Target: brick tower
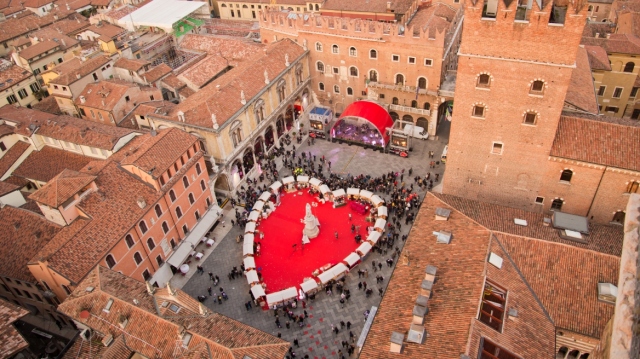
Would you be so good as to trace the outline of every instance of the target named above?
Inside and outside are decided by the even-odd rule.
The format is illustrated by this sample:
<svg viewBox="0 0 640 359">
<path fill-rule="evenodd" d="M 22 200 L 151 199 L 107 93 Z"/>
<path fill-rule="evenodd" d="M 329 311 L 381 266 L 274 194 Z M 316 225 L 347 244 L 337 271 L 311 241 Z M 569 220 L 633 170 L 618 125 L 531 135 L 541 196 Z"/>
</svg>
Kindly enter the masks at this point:
<svg viewBox="0 0 640 359">
<path fill-rule="evenodd" d="M 470 0 L 464 5 L 465 15 L 459 58 L 447 167 L 443 185 L 443 192 L 520 208 L 531 209 L 539 192 L 567 90 L 576 60 L 576 56 L 586 18 L 586 2 L 564 0 L 552 2 L 547 0 L 491 0 Z"/>
</svg>

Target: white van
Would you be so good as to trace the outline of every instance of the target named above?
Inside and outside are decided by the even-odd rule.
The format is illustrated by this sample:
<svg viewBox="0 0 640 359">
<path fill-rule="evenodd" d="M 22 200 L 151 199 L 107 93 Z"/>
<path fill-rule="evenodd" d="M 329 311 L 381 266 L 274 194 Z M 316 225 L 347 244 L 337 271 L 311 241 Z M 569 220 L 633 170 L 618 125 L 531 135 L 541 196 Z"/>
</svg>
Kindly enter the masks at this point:
<svg viewBox="0 0 640 359">
<path fill-rule="evenodd" d="M 441 157 L 441 161 L 442 163 L 446 163 L 448 149 L 448 145 L 446 145 L 443 150 Z"/>
<path fill-rule="evenodd" d="M 429 135 L 425 129 L 421 127 L 408 124 L 405 126 L 403 131 L 405 135 L 414 137 L 415 138 L 426 140 L 429 136 Z"/>
</svg>

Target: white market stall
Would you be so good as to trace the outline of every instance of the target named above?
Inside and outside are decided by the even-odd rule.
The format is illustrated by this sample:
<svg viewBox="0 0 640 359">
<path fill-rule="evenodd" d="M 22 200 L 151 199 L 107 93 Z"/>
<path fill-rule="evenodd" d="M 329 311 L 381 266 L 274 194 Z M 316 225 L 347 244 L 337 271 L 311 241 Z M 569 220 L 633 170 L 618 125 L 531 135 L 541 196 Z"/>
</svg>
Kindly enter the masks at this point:
<svg viewBox="0 0 640 359">
<path fill-rule="evenodd" d="M 259 282 L 259 278 L 257 273 L 255 270 L 251 270 L 245 273 L 245 274 L 248 284 L 250 284 L 251 285 Z"/>
<path fill-rule="evenodd" d="M 261 201 L 265 202 L 269 200 L 272 194 L 270 192 L 266 191 L 262 193 L 258 199 L 260 201 Z"/>
<path fill-rule="evenodd" d="M 283 301 L 282 296 L 282 292 L 276 292 L 272 293 L 266 294 L 266 300 L 269 307 L 271 308 L 276 305 L 281 304 Z"/>
<path fill-rule="evenodd" d="M 264 296 L 266 295 L 264 289 L 261 285 L 257 284 L 252 286 L 251 287 L 251 292 L 255 300 L 259 306 L 263 306 L 266 304 Z"/>
<path fill-rule="evenodd" d="M 317 277 L 320 281 L 322 284 L 326 284 L 328 282 L 333 279 L 333 274 L 331 269 L 328 270 L 318 275 Z"/>
<path fill-rule="evenodd" d="M 306 188 L 309 186 L 309 182 L 310 180 L 309 176 L 308 176 L 301 175 L 297 176 L 297 181 L 300 187 L 302 188 Z"/>
<path fill-rule="evenodd" d="M 286 289 L 282 291 L 281 290 L 283 300 L 285 301 L 294 299 L 297 295 L 297 289 L 294 287 L 290 287 Z"/>
<path fill-rule="evenodd" d="M 243 244 L 243 255 L 244 257 L 251 256 L 254 254 L 253 249 L 253 243 L 249 243 L 245 241 Z"/>
<path fill-rule="evenodd" d="M 282 186 L 282 183 L 279 181 L 275 181 L 270 187 L 270 188 L 274 194 L 277 193 Z"/>
<path fill-rule="evenodd" d="M 347 256 L 343 261 L 343 263 L 345 263 L 350 267 L 348 268 L 353 268 L 361 259 L 359 255 L 357 253 L 353 252 Z"/>
<path fill-rule="evenodd" d="M 356 188 L 347 188 L 346 194 L 347 193 L 349 199 L 354 200 L 358 198 L 360 193 L 360 189 Z"/>
<path fill-rule="evenodd" d="M 282 179 L 282 182 L 285 187 L 285 190 L 288 192 L 294 191 L 296 190 L 295 185 L 295 181 L 293 176 L 289 176 Z"/>
<path fill-rule="evenodd" d="M 371 232 L 370 232 L 367 238 L 367 241 L 371 243 L 373 245 L 375 245 L 380 238 L 381 237 L 381 233 L 377 231 L 373 231 Z"/>
<path fill-rule="evenodd" d="M 388 211 L 386 206 L 381 206 L 377 208 L 377 211 L 378 217 L 382 218 L 386 220 L 388 216 Z"/>
<path fill-rule="evenodd" d="M 379 195 L 374 195 L 371 197 L 371 201 L 374 207 L 377 207 L 385 202 L 384 201 L 381 197 L 377 196 Z"/>
<path fill-rule="evenodd" d="M 364 258 L 370 251 L 372 247 L 372 245 L 371 244 L 367 242 L 363 242 L 356 250 L 356 252 L 361 256 L 359 257 Z"/>
<path fill-rule="evenodd" d="M 253 211 L 257 211 L 261 212 L 263 209 L 265 203 L 261 201 L 256 201 L 256 202 L 252 208 Z"/>
<path fill-rule="evenodd" d="M 339 189 L 332 191 L 333 208 L 334 207 L 335 208 L 343 206 L 346 204 L 346 194 L 344 190 L 345 189 Z"/>
<path fill-rule="evenodd" d="M 380 232 L 384 231 L 386 223 L 386 220 L 382 219 L 383 218 L 378 218 L 375 223 L 374 228 L 376 230 L 379 232 Z"/>
<path fill-rule="evenodd" d="M 309 181 L 310 185 L 316 190 L 318 190 L 322 183 L 322 181 L 316 178 L 311 178 Z"/>
<path fill-rule="evenodd" d="M 370 201 L 373 195 L 373 193 L 369 191 L 365 190 L 361 190 L 359 194 L 361 198 L 365 199 Z"/>
<path fill-rule="evenodd" d="M 256 268 L 256 266 L 255 261 L 253 257 L 245 257 L 243 261 L 244 267 L 245 267 L 245 271 L 248 271 Z"/>
<path fill-rule="evenodd" d="M 318 285 L 316 281 L 312 279 L 310 279 L 300 284 L 301 289 L 307 294 L 311 294 L 315 293 L 318 289 Z"/>
<path fill-rule="evenodd" d="M 323 184 L 321 185 L 320 186 L 319 191 L 324 199 L 328 201 L 331 200 L 331 191 L 329 187 L 327 185 Z"/>
<path fill-rule="evenodd" d="M 257 221 L 260 217 L 260 212 L 255 210 L 251 212 L 248 217 L 248 221 L 257 222 Z"/>
<path fill-rule="evenodd" d="M 248 222 L 245 227 L 245 234 L 253 234 L 256 230 L 256 223 L 254 222 Z"/>
</svg>

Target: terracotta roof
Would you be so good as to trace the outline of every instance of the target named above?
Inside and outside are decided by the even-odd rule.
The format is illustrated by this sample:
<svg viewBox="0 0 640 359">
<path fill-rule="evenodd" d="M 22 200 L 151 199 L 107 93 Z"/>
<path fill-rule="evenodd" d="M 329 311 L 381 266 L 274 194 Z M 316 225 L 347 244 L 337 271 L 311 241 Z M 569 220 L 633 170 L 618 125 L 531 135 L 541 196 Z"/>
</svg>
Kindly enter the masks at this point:
<svg viewBox="0 0 640 359">
<path fill-rule="evenodd" d="M 160 132 L 155 136 L 148 136 L 142 144 L 130 147 L 124 153 L 124 157 L 121 162 L 123 166 L 128 165 L 132 165 L 137 167 L 143 171 L 150 174 L 153 178 L 157 178 L 161 175 L 179 159 L 198 139 L 194 136 L 175 128 L 171 128 Z"/>
<path fill-rule="evenodd" d="M 24 80 L 29 78 L 33 76 L 31 72 L 24 69 L 18 66 L 12 65 L 4 71 L 0 71 L 0 91 L 3 91 L 19 83 Z"/>
<path fill-rule="evenodd" d="M 122 34 L 127 31 L 123 28 L 106 22 L 99 25 L 101 26 L 96 25 L 92 25 L 86 29 L 103 36 L 105 36 L 111 39 L 115 39 L 117 36 Z"/>
<path fill-rule="evenodd" d="M 96 177 L 91 175 L 71 170 L 65 169 L 45 185 L 30 195 L 29 198 L 53 208 L 57 208 L 84 188 L 96 179 Z"/>
<path fill-rule="evenodd" d="M 617 33 L 624 34 L 633 34 L 640 37 L 640 13 L 636 12 L 626 12 L 626 11 L 618 14 L 618 20 L 616 25 Z"/>
<path fill-rule="evenodd" d="M 40 17 L 32 13 L 28 14 L 29 15 L 15 18 L 12 17 L 1 23 L 0 24 L 0 42 L 10 40 L 22 35 L 25 35 L 31 32 L 51 24 L 56 21 L 63 19 L 71 15 L 76 15 L 75 11 L 58 8 L 49 12 L 47 15 Z"/>
<path fill-rule="evenodd" d="M 17 124 L 17 132 L 28 136 L 32 135 L 27 126 L 33 123 L 38 124 L 41 122 L 55 117 L 55 115 L 36 110 L 18 106 L 6 105 L 0 108 L 0 119 L 2 119 L 13 122 Z"/>
<path fill-rule="evenodd" d="M 188 344 L 187 353 L 196 352 L 188 358 L 205 358 L 236 359 L 248 355 L 253 358 L 268 359 L 282 359 L 291 344 L 276 337 L 204 308 L 204 314 L 200 313 L 201 304 L 180 290 L 175 290 L 175 296 L 168 293 L 166 288 L 156 290 L 154 295 L 148 295 L 145 284 L 102 267 L 96 267 L 57 310 L 101 333 L 111 333 L 115 339 L 123 337 L 128 349 L 150 358 L 155 357 L 168 358 L 174 356 L 175 344 L 180 338 L 179 334 L 185 327 L 192 336 Z M 176 305 L 181 309 L 177 314 L 163 315 L 158 309 L 164 306 Z M 122 331 L 117 324 L 122 314 L 127 314 L 129 325 Z M 84 308 L 89 308 L 89 317 L 85 319 L 80 314 Z M 113 303 L 108 313 L 102 310 L 110 299 Z M 89 286 L 95 288 L 90 292 L 85 291 Z M 100 358 L 107 358 L 106 353 Z M 138 304 L 133 304 L 134 298 Z"/>
<path fill-rule="evenodd" d="M 79 170 L 92 160 L 82 155 L 48 146 L 44 146 L 41 150 L 32 152 L 14 171 L 12 175 L 43 182 L 48 182 L 64 170 L 64 169 Z"/>
<path fill-rule="evenodd" d="M 34 8 L 38 8 L 44 6 L 48 4 L 52 4 L 53 2 L 53 0 L 25 0 L 23 4 L 24 7 Z"/>
<path fill-rule="evenodd" d="M 457 13 L 457 10 L 448 5 L 441 3 L 434 3 L 436 4 L 425 6 L 421 6 L 415 14 L 411 18 L 411 20 L 408 24 L 409 31 L 413 27 L 414 33 L 421 29 L 425 30 L 430 29 L 430 35 L 434 36 L 436 31 L 442 32 L 447 30 L 451 24 Z"/>
<path fill-rule="evenodd" d="M 335 0 L 326 0 L 322 6 L 321 10 L 335 10 L 359 12 L 387 13 L 387 0 L 355 0 L 351 1 Z M 390 9 L 394 10 L 392 14 L 405 14 L 414 2 L 413 0 L 390 0 Z"/>
<path fill-rule="evenodd" d="M 599 338 L 607 322 L 613 315 L 615 306 L 598 300 L 597 284 L 600 282 L 618 284 L 620 261 L 619 256 L 613 256 L 586 250 L 580 250 L 561 244 L 527 238 L 505 235 L 499 235 L 499 239 L 509 253 L 510 257 L 518 267 L 543 304 L 547 308 L 557 327 L 569 330 L 595 338 Z"/>
<path fill-rule="evenodd" d="M 0 177 L 7 173 L 11 166 L 13 166 L 16 162 L 30 146 L 30 144 L 20 141 L 12 146 L 0 159 Z"/>
<path fill-rule="evenodd" d="M 30 313 L 27 310 L 5 300 L 0 300 L 0 340 L 3 344 L 0 350 L 0 357 L 5 358 L 11 357 L 29 346 L 29 344 L 16 329 L 13 325 L 14 322 Z"/>
<path fill-rule="evenodd" d="M 68 18 L 56 21 L 48 27 L 68 36 L 75 35 L 85 28 L 89 27 L 90 25 L 89 21 L 83 16 L 79 14 L 71 16 Z"/>
<path fill-rule="evenodd" d="M 29 60 L 35 57 L 54 49 L 57 51 L 60 49 L 61 44 L 58 43 L 51 40 L 45 40 L 33 45 L 26 48 L 18 53 L 20 57 L 24 58 L 25 60 Z"/>
<path fill-rule="evenodd" d="M 58 233 L 61 227 L 41 216 L 29 211 L 9 206 L 0 209 L 0 222 L 3 226 L 3 234 L 0 238 L 0 275 L 34 283 L 36 281 L 27 267 L 29 260 Z"/>
<path fill-rule="evenodd" d="M 188 98 L 197 92 L 190 88 L 185 86 L 185 87 L 182 88 L 178 90 L 178 93 L 181 97 Z"/>
<path fill-rule="evenodd" d="M 210 55 L 194 64 L 177 77 L 182 80 L 192 84 L 197 89 L 201 88 L 230 66 L 229 61 L 221 56 L 214 55 Z"/>
<path fill-rule="evenodd" d="M 588 37 L 595 38 L 597 33 L 599 37 L 606 37 L 606 33 L 607 34 L 615 33 L 615 24 L 587 21 L 583 29 L 582 37 Z"/>
<path fill-rule="evenodd" d="M 1 182 L 12 184 L 18 186 L 18 188 L 21 188 L 25 186 L 29 183 L 29 181 L 23 178 L 14 176 L 10 176 Z"/>
<path fill-rule="evenodd" d="M 598 104 L 594 88 L 592 73 L 589 63 L 589 57 L 585 48 L 579 46 L 576 56 L 576 68 L 573 69 L 569 86 L 566 94 L 565 101 L 570 104 L 584 111 L 594 114 L 598 114 L 599 111 Z"/>
<path fill-rule="evenodd" d="M 2 196 L 20 189 L 20 186 L 8 182 L 2 181 L 0 181 L 0 196 Z"/>
<path fill-rule="evenodd" d="M 446 194 L 433 194 L 438 198 L 452 206 L 465 215 L 496 233 L 502 233 L 531 238 L 535 238 L 566 245 L 572 247 L 586 249 L 610 255 L 620 256 L 622 251 L 622 226 L 604 225 L 589 224 L 589 234 L 583 237 L 589 243 L 585 244 L 560 238 L 557 230 L 550 226 L 544 226 L 543 222 L 545 215 L 541 213 L 537 213 L 473 200 Z M 528 226 L 521 226 L 514 223 L 515 218 L 527 220 Z"/>
<path fill-rule="evenodd" d="M 55 118 L 44 121 L 39 124 L 38 134 L 49 137 L 77 144 L 109 150 L 113 150 L 115 145 L 123 138 L 131 134 L 140 134 L 136 131 L 131 129 L 122 128 L 79 119 L 71 116 L 62 115 Z"/>
<path fill-rule="evenodd" d="M 172 88 L 176 90 L 177 90 L 185 86 L 186 86 L 186 84 L 178 79 L 178 77 L 172 74 L 170 74 L 170 75 L 162 79 L 162 82 Z"/>
<path fill-rule="evenodd" d="M 597 38 L 583 37 L 581 43 L 585 45 L 600 46 L 606 50 L 608 54 L 615 53 L 638 55 L 640 54 L 640 40 L 637 36 L 630 34 L 611 34 L 609 38 Z"/>
<path fill-rule="evenodd" d="M 212 127 L 212 114 L 216 116 L 217 125 L 222 125 L 232 117 L 243 106 L 240 100 L 240 95 L 243 90 L 247 101 L 258 94 L 265 86 L 263 73 L 266 71 L 271 80 L 286 70 L 285 57 L 288 54 L 291 63 L 304 54 L 303 48 L 289 39 L 284 39 L 266 46 L 266 51 L 258 51 L 254 57 L 243 62 L 206 86 L 179 104 L 175 108 L 169 115 L 170 119 L 178 120 L 177 113 L 181 110 L 184 114 L 185 122 L 208 128 Z M 202 106 L 205 102 L 209 106 Z M 187 35 L 188 39 L 193 35 Z"/>
<path fill-rule="evenodd" d="M 237 62 L 249 59 L 258 51 L 264 49 L 265 46 L 249 40 L 243 39 L 228 38 L 208 35 L 186 34 L 180 44 L 181 48 L 206 52 L 210 55 L 214 55 L 228 59 L 230 63 Z"/>
<path fill-rule="evenodd" d="M 0 138 L 10 134 L 13 134 L 15 130 L 16 129 L 12 126 L 6 125 L 7 124 L 4 124 L 0 125 Z"/>
<path fill-rule="evenodd" d="M 151 69 L 143 74 L 143 76 L 146 80 L 149 83 L 153 83 L 161 79 L 172 72 L 172 68 L 167 65 L 164 63 L 161 64 Z"/>
<path fill-rule="evenodd" d="M 68 60 L 50 70 L 50 71 L 58 73 L 59 76 L 51 80 L 49 83 L 67 86 L 89 75 L 112 60 L 106 56 L 99 56 L 83 61 L 76 57 L 70 60 Z"/>
<path fill-rule="evenodd" d="M 636 122 L 632 125 L 626 125 L 610 122 L 607 117 L 599 117 L 595 120 L 585 118 L 561 116 L 551 150 L 550 155 L 553 156 L 635 171 L 640 171 L 640 162 L 637 155 L 640 151 L 640 124 Z"/>
<path fill-rule="evenodd" d="M 62 111 L 60 109 L 56 99 L 54 96 L 48 96 L 32 106 L 33 109 L 52 114 L 57 115 L 61 115 Z"/>
<path fill-rule="evenodd" d="M 69 49 L 78 45 L 79 41 L 74 37 L 68 36 L 64 34 L 64 32 L 61 33 L 62 30 L 57 30 L 55 27 L 57 23 L 55 23 L 52 25 L 44 28 L 33 32 L 29 36 L 33 38 L 38 38 L 38 41 L 48 40 L 60 44 L 62 50 Z"/>
<path fill-rule="evenodd" d="M 151 63 L 145 60 L 139 60 L 129 59 L 122 57 L 115 62 L 114 67 L 122 68 L 128 70 L 136 72 L 137 71 L 141 69 L 146 65 L 148 65 Z"/>
<path fill-rule="evenodd" d="M 124 6 L 114 9 L 111 10 L 103 14 L 105 17 L 110 18 L 117 20 L 118 20 L 137 10 L 139 8 L 129 5 L 124 5 Z"/>
<path fill-rule="evenodd" d="M 109 111 L 113 110 L 114 106 L 124 97 L 126 92 L 131 88 L 139 86 L 134 83 L 121 80 L 105 80 L 103 81 L 88 84 L 75 101 L 76 105 L 89 107 Z M 82 102 L 81 98 L 84 98 L 86 102 Z"/>
<path fill-rule="evenodd" d="M 609 59 L 607 53 L 605 49 L 599 46 L 593 46 L 585 45 L 584 47 L 587 52 L 590 66 L 592 70 L 600 70 L 611 71 L 611 67 Z"/>
<path fill-rule="evenodd" d="M 19 47 L 23 45 L 29 44 L 30 47 L 31 41 L 28 37 L 20 37 L 16 39 L 9 42 L 8 44 L 15 47 Z"/>
</svg>

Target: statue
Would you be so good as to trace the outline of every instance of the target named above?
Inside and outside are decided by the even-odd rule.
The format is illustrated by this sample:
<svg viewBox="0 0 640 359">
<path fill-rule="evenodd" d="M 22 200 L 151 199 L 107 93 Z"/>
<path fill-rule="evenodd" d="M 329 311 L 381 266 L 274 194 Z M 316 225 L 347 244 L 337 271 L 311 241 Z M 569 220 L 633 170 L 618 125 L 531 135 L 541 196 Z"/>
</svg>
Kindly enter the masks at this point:
<svg viewBox="0 0 640 359">
<path fill-rule="evenodd" d="M 306 205 L 306 213 L 304 219 L 305 227 L 302 234 L 306 235 L 309 239 L 317 238 L 319 231 L 318 222 L 317 218 L 313 215 L 311 211 L 311 207 L 308 202 Z"/>
</svg>

